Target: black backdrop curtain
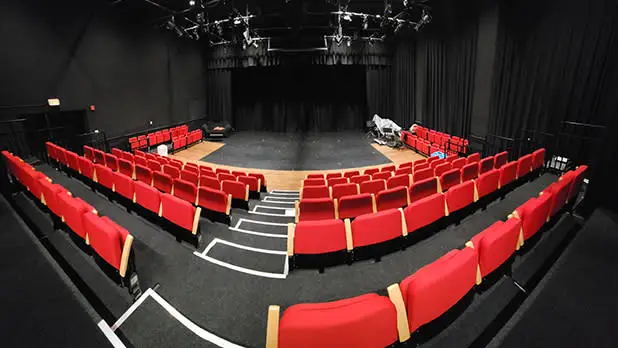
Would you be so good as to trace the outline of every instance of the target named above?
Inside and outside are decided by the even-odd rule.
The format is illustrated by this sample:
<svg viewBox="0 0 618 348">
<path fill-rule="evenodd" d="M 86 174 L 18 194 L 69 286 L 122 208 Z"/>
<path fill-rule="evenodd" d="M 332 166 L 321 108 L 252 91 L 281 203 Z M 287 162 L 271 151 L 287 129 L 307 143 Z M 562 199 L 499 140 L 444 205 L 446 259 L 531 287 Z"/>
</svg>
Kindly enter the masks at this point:
<svg viewBox="0 0 618 348">
<path fill-rule="evenodd" d="M 232 123 L 232 71 L 228 69 L 224 70 L 209 70 L 206 74 L 206 108 L 207 118 L 211 121 L 226 121 Z"/>
<path fill-rule="evenodd" d="M 291 66 L 237 69 L 232 72 L 233 116 L 233 126 L 239 130 L 263 130 L 280 132 L 357 130 L 363 128 L 366 118 L 365 74 L 362 66 L 328 66 L 308 65 L 303 67 Z"/>
<path fill-rule="evenodd" d="M 604 102 L 616 97 L 616 88 L 607 82 L 618 58 L 616 51 L 616 34 L 617 8 L 615 0 L 550 0 L 546 1 L 519 0 L 515 1 L 504 1 L 500 9 L 496 58 L 489 133 L 518 138 L 524 129 L 538 130 L 553 133 L 559 130 L 563 120 L 605 124 L 613 114 L 603 112 Z"/>
<path fill-rule="evenodd" d="M 393 101 L 391 89 L 391 66 L 366 66 L 366 87 L 367 109 L 367 116 L 371 117 L 375 114 L 385 117 L 390 118 L 392 114 L 393 106 Z M 399 120 L 395 120 L 397 123 Z"/>
</svg>

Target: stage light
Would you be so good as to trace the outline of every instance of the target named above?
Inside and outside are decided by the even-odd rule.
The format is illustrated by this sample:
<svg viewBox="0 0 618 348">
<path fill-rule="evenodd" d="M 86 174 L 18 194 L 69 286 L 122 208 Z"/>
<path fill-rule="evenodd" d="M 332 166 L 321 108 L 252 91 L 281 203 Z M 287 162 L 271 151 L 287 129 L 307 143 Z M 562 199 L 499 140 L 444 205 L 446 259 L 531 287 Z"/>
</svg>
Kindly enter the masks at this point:
<svg viewBox="0 0 618 348">
<path fill-rule="evenodd" d="M 189 3 L 189 4 L 191 7 L 195 6 L 195 2 L 196 4 L 195 0 L 190 0 Z"/>
<path fill-rule="evenodd" d="M 349 38 L 347 41 L 347 46 L 350 47 L 351 45 L 351 41 Z"/>
<path fill-rule="evenodd" d="M 51 106 L 60 106 L 60 102 L 59 98 L 51 98 L 49 99 L 48 100 L 48 105 Z"/>
<path fill-rule="evenodd" d="M 368 17 L 369 16 L 365 15 L 363 17 L 363 29 L 366 30 L 368 29 Z"/>
<path fill-rule="evenodd" d="M 352 20 L 351 16 L 350 14 L 346 12 L 346 13 L 343 14 L 342 18 L 347 21 L 351 22 Z"/>
</svg>

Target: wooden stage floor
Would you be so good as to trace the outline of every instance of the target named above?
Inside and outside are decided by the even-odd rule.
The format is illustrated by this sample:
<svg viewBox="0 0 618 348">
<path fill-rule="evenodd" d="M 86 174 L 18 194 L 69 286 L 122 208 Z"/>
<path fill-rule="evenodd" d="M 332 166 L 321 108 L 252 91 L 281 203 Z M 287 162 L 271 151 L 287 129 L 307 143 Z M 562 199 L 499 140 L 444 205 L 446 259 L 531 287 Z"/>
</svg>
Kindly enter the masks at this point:
<svg viewBox="0 0 618 348">
<path fill-rule="evenodd" d="M 230 166 L 211 163 L 199 160 L 226 145 L 220 142 L 214 142 L 204 141 L 198 144 L 174 154 L 170 154 L 169 157 L 175 158 L 183 161 L 210 166 L 214 168 L 221 168 L 260 173 L 264 174 L 266 178 L 269 190 L 275 189 L 284 190 L 299 190 L 301 182 L 308 174 L 315 173 L 320 173 L 339 172 L 349 170 L 358 170 L 362 172 L 364 169 L 385 166 L 379 165 L 361 167 L 326 170 L 272 170 Z M 407 148 L 395 149 L 385 146 L 379 145 L 375 143 L 371 145 L 389 159 L 392 163 L 397 164 L 413 161 L 425 158 L 425 157 Z"/>
</svg>

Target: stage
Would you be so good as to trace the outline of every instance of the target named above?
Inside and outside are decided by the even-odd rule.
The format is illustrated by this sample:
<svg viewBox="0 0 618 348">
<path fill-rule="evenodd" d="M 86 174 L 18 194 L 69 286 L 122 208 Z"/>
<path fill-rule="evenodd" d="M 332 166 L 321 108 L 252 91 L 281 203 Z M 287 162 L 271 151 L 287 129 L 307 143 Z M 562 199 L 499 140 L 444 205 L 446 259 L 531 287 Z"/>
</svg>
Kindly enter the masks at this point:
<svg viewBox="0 0 618 348">
<path fill-rule="evenodd" d="M 170 156 L 186 161 L 235 170 L 260 172 L 265 175 L 270 189 L 299 190 L 301 181 L 310 173 L 359 169 L 361 171 L 365 168 L 414 161 L 425 157 L 407 148 L 396 149 L 376 144 L 362 132 L 330 132 L 307 134 L 290 134 L 267 132 L 238 132 L 228 138 L 217 141 L 205 141 Z"/>
</svg>

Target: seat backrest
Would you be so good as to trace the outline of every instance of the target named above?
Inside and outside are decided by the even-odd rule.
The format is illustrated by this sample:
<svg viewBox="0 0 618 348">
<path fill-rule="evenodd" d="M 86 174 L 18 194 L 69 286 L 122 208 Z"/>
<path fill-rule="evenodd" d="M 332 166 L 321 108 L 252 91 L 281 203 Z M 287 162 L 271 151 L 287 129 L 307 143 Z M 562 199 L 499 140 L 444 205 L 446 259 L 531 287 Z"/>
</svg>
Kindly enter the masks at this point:
<svg viewBox="0 0 618 348">
<path fill-rule="evenodd" d="M 406 206 L 408 203 L 408 189 L 405 187 L 396 187 L 396 188 L 384 190 L 379 192 L 376 196 L 376 200 L 377 210 L 380 211 L 396 208 L 400 208 Z"/>
<path fill-rule="evenodd" d="M 113 267 L 119 270 L 121 265 L 124 242 L 129 234 L 127 230 L 114 223 L 106 217 L 102 218 L 90 212 L 84 215 L 84 224 L 89 233 L 89 242 L 94 251 L 104 260 Z"/>
<path fill-rule="evenodd" d="M 329 187 L 325 186 L 304 186 L 302 189 L 301 195 L 301 199 L 316 198 L 330 198 L 331 196 Z"/>
<path fill-rule="evenodd" d="M 537 150 L 532 153 L 532 170 L 536 170 L 542 167 L 543 167 L 546 150 L 543 148 Z"/>
<path fill-rule="evenodd" d="M 584 178 L 585 172 L 588 168 L 585 164 L 576 168 L 573 172 L 573 178 L 570 186 L 568 195 L 567 202 L 570 202 L 577 197 L 581 188 Z"/>
<path fill-rule="evenodd" d="M 434 176 L 440 177 L 442 174 L 452 169 L 452 167 L 450 163 L 442 163 L 444 164 L 437 165 L 434 169 Z"/>
<path fill-rule="evenodd" d="M 195 205 L 197 197 L 197 186 L 191 182 L 180 179 L 174 179 L 174 186 L 173 195 L 188 202 Z"/>
<path fill-rule="evenodd" d="M 358 175 L 349 178 L 351 184 L 352 183 L 361 184 L 361 183 L 372 180 L 370 175 Z"/>
<path fill-rule="evenodd" d="M 346 235 L 344 222 L 341 220 L 329 219 L 319 219 L 315 221 L 308 221 L 302 220 L 295 225 L 293 238 L 294 254 L 321 254 L 338 251 L 346 249 Z"/>
<path fill-rule="evenodd" d="M 343 176 L 349 178 L 354 177 L 360 175 L 359 171 L 358 170 L 354 170 L 352 171 L 347 171 L 343 173 Z"/>
<path fill-rule="evenodd" d="M 348 183 L 348 178 L 342 177 L 333 177 L 327 179 L 327 185 L 331 187 L 340 184 L 344 184 Z"/>
<path fill-rule="evenodd" d="M 476 163 L 480 161 L 480 153 L 475 153 L 468 155 L 468 156 L 466 160 L 467 165 L 468 164 L 472 163 Z"/>
<path fill-rule="evenodd" d="M 333 199 L 328 198 L 311 198 L 309 199 L 301 199 L 299 203 L 298 221 L 318 220 L 336 219 L 336 212 Z"/>
<path fill-rule="evenodd" d="M 94 164 L 88 158 L 84 157 L 79 157 L 79 165 L 81 174 L 88 178 L 92 180 L 94 179 Z"/>
<path fill-rule="evenodd" d="M 440 177 L 440 186 L 443 193 L 452 187 L 461 183 L 462 182 L 461 173 L 460 169 L 452 169 L 443 173 Z"/>
<path fill-rule="evenodd" d="M 218 179 L 216 178 L 211 177 L 207 176 L 201 176 L 200 179 L 200 187 L 207 187 L 212 189 L 219 190 L 221 189 L 221 185 Z"/>
<path fill-rule="evenodd" d="M 500 171 L 496 169 L 492 169 L 487 172 L 481 175 L 475 180 L 475 184 L 477 196 L 478 199 L 498 190 L 499 186 L 500 175 Z"/>
<path fill-rule="evenodd" d="M 420 199 L 434 194 L 438 192 L 438 181 L 436 177 L 432 177 L 422 180 L 416 181 L 412 184 L 409 191 L 410 203 Z"/>
<path fill-rule="evenodd" d="M 555 215 L 559 211 L 560 211 L 565 204 L 568 198 L 569 189 L 573 178 L 566 178 L 568 179 L 561 180 L 557 182 L 552 184 L 545 192 L 550 191 L 552 195 L 550 207 L 550 217 Z"/>
<path fill-rule="evenodd" d="M 377 193 L 386 189 L 386 181 L 384 180 L 370 180 L 372 181 L 367 181 L 360 184 L 360 193 L 364 193 L 377 194 Z"/>
<path fill-rule="evenodd" d="M 304 179 L 303 182 L 303 187 L 310 186 L 326 186 L 326 182 L 324 179 L 316 178 L 312 178 L 310 179 Z"/>
<path fill-rule="evenodd" d="M 501 166 L 500 171 L 500 187 L 503 187 L 508 184 L 514 181 L 517 177 L 517 170 L 518 162 L 514 161 L 513 161 Z"/>
<path fill-rule="evenodd" d="M 458 159 L 454 159 L 451 164 L 453 169 L 459 168 L 460 170 L 465 164 L 466 166 L 466 158 L 456 158 Z"/>
<path fill-rule="evenodd" d="M 221 182 L 226 180 L 229 181 L 236 181 L 236 177 L 234 175 L 225 173 L 221 173 L 217 174 L 217 177 Z"/>
<path fill-rule="evenodd" d="M 344 184 L 338 184 L 331 187 L 331 194 L 332 198 L 336 198 L 336 199 L 349 195 L 354 195 L 359 194 L 359 188 L 357 184 L 346 183 Z"/>
<path fill-rule="evenodd" d="M 312 173 L 307 175 L 306 179 L 324 179 L 324 174 L 320 173 Z"/>
<path fill-rule="evenodd" d="M 170 195 L 173 191 L 174 180 L 172 177 L 167 174 L 160 172 L 153 172 L 153 186 L 159 190 L 166 193 L 170 193 Z"/>
<path fill-rule="evenodd" d="M 365 169 L 363 172 L 364 175 L 372 175 L 378 173 L 380 171 L 379 168 L 367 168 L 369 169 Z"/>
<path fill-rule="evenodd" d="M 479 166 L 477 162 L 473 162 L 462 167 L 461 170 L 461 174 L 462 180 L 463 182 L 475 179 L 478 175 L 479 170 Z"/>
<path fill-rule="evenodd" d="M 149 166 L 148 165 L 148 161 L 147 159 L 143 157 L 135 156 L 134 160 L 136 165 L 141 165 L 145 167 Z"/>
<path fill-rule="evenodd" d="M 396 167 L 395 165 L 389 165 L 385 166 L 381 168 L 381 172 L 385 172 L 389 171 L 391 172 L 395 171 Z"/>
<path fill-rule="evenodd" d="M 160 163 L 158 161 L 154 160 L 148 160 L 148 168 L 152 170 L 154 173 L 154 171 L 158 171 L 160 172 L 162 171 L 162 167 Z"/>
<path fill-rule="evenodd" d="M 249 201 L 249 189 L 247 184 L 241 182 L 228 180 L 222 180 L 221 183 L 221 189 L 228 194 L 232 194 L 232 198 L 245 201 Z"/>
<path fill-rule="evenodd" d="M 415 168 L 415 171 L 413 175 L 413 182 L 421 181 L 429 178 L 434 177 L 434 171 L 430 168 L 426 168 L 428 169 L 416 170 Z"/>
<path fill-rule="evenodd" d="M 152 185 L 153 176 L 152 172 L 153 171 L 148 168 L 144 166 L 137 164 L 135 166 L 135 174 L 136 180 L 143 182 L 149 185 Z"/>
<path fill-rule="evenodd" d="M 400 175 L 391 177 L 387 180 L 386 184 L 388 189 L 399 187 L 404 187 L 407 189 L 410 185 L 410 175 L 404 174 L 405 175 Z"/>
<path fill-rule="evenodd" d="M 113 189 L 113 171 L 109 168 L 97 163 L 98 164 L 94 164 L 97 181 L 97 182 L 103 186 L 109 189 Z"/>
<path fill-rule="evenodd" d="M 436 167 L 442 164 L 446 163 L 446 159 L 437 159 L 439 160 L 435 160 L 430 163 L 430 168 L 433 170 L 435 170 Z"/>
<path fill-rule="evenodd" d="M 161 199 L 160 198 L 160 192 L 155 188 L 141 181 L 134 181 L 135 202 L 146 209 L 154 213 L 158 214 L 159 212 Z"/>
<path fill-rule="evenodd" d="M 508 162 L 508 152 L 506 151 L 504 151 L 499 153 L 494 156 L 495 160 L 494 163 L 494 167 L 495 169 L 499 169 Z"/>
<path fill-rule="evenodd" d="M 532 198 L 515 210 L 514 215 L 520 219 L 522 228 L 523 240 L 527 240 L 539 231 L 546 222 L 549 216 L 552 197 L 551 193 L 545 193 L 537 198 Z"/>
<path fill-rule="evenodd" d="M 134 174 L 134 167 L 133 163 L 127 160 L 123 159 L 119 159 L 118 162 L 118 172 L 130 178 L 132 178 Z"/>
<path fill-rule="evenodd" d="M 530 172 L 532 167 L 532 156 L 530 153 L 519 158 L 517 162 L 517 178 L 520 178 L 524 176 Z"/>
<path fill-rule="evenodd" d="M 60 207 L 64 221 L 76 235 L 79 236 L 86 241 L 88 233 L 84 226 L 83 222 L 84 214 L 87 212 L 92 212 L 93 208 L 82 200 L 68 195 L 69 194 L 61 194 L 57 195 L 57 202 Z"/>
<path fill-rule="evenodd" d="M 452 187 L 445 193 L 445 197 L 449 214 L 456 211 L 461 209 L 473 203 L 474 201 L 474 181 L 466 181 L 461 184 Z"/>
<path fill-rule="evenodd" d="M 332 179 L 335 178 L 340 178 L 342 177 L 342 173 L 340 172 L 335 172 L 331 173 L 327 173 L 326 176 L 326 180 Z"/>
<path fill-rule="evenodd" d="M 200 185 L 199 184 L 199 179 L 198 174 L 194 173 L 195 172 L 183 170 L 180 174 L 180 178 L 184 180 L 192 183 L 196 186 Z"/>
<path fill-rule="evenodd" d="M 229 215 L 231 206 L 231 196 L 222 191 L 218 189 L 214 189 L 209 187 L 201 186 L 198 191 L 198 205 L 209 210 Z"/>
<path fill-rule="evenodd" d="M 180 170 L 172 164 L 164 164 L 162 170 L 163 168 L 163 173 L 167 174 L 168 175 L 172 178 L 175 179 L 180 177 Z"/>
<path fill-rule="evenodd" d="M 249 186 L 249 190 L 255 192 L 259 192 L 261 184 L 259 179 L 255 177 L 249 176 L 237 176 L 237 181 Z"/>
<path fill-rule="evenodd" d="M 66 151 L 66 156 L 68 164 L 69 167 L 75 171 L 79 171 L 79 156 L 75 153 L 70 151 Z"/>
<path fill-rule="evenodd" d="M 162 216 L 169 221 L 181 227 L 186 230 L 195 232 L 194 224 L 196 216 L 196 208 L 190 203 L 183 199 L 167 194 L 161 194 L 161 204 Z M 193 184 L 187 183 L 191 185 Z"/>
<path fill-rule="evenodd" d="M 247 176 L 247 173 L 245 172 L 234 170 L 230 173 L 233 175 L 237 177 L 242 176 Z"/>
<path fill-rule="evenodd" d="M 257 178 L 260 182 L 262 187 L 267 187 L 266 178 L 263 174 L 259 173 L 248 173 L 248 176 Z"/>
<path fill-rule="evenodd" d="M 493 156 L 489 156 L 485 158 L 484 158 L 479 162 L 479 166 L 478 171 L 479 171 L 479 175 L 485 173 L 494 168 L 494 158 Z"/>
<path fill-rule="evenodd" d="M 115 192 L 128 199 L 132 201 L 134 197 L 134 182 L 131 177 L 118 172 L 113 173 L 114 186 Z"/>
<path fill-rule="evenodd" d="M 413 172 L 413 168 L 411 167 L 403 167 L 398 169 L 393 172 L 393 176 L 406 175 L 411 175 Z"/>
<path fill-rule="evenodd" d="M 371 214 L 376 211 L 375 202 L 375 198 L 373 194 L 365 193 L 364 194 L 350 195 L 344 196 L 338 199 L 338 211 L 340 219 L 350 218 L 354 218 L 366 214 Z"/>
<path fill-rule="evenodd" d="M 216 173 L 207 171 L 202 171 L 200 174 L 200 178 L 203 177 L 208 177 L 213 178 L 217 180 L 218 180 L 218 175 Z"/>
<path fill-rule="evenodd" d="M 467 247 L 461 250 L 453 250 L 432 263 L 422 268 L 402 281 L 400 286 L 406 309 L 410 332 L 414 332 L 421 326 L 430 322 L 439 317 L 450 309 L 470 291 L 475 286 L 478 261 L 478 256 L 475 249 Z"/>
<path fill-rule="evenodd" d="M 403 219 L 401 210 L 397 209 L 389 209 L 372 214 L 367 214 L 359 216 L 351 223 L 352 239 L 354 248 L 376 244 L 391 240 L 402 236 L 408 232 L 403 230 L 402 218 Z"/>
<path fill-rule="evenodd" d="M 499 221 L 496 222 L 472 238 L 471 241 L 478 254 L 479 259 L 478 264 L 483 278 L 495 270 L 510 258 L 517 248 L 519 235 L 521 226 L 519 219 L 511 218 L 505 222 Z M 477 283 L 480 283 L 480 279 L 477 279 Z"/>
<path fill-rule="evenodd" d="M 405 218 L 408 233 L 411 233 L 429 225 L 441 218 L 445 216 L 445 202 L 444 195 L 440 193 L 434 193 L 430 195 L 419 199 L 411 203 L 403 210 Z"/>
</svg>

